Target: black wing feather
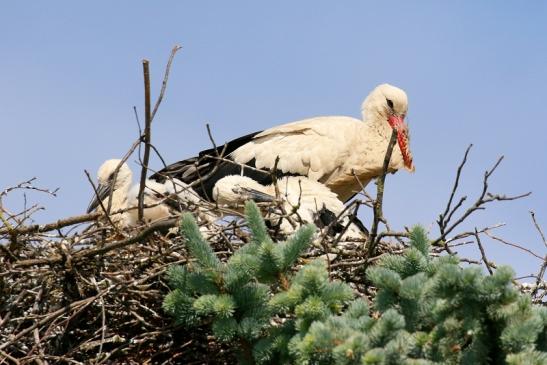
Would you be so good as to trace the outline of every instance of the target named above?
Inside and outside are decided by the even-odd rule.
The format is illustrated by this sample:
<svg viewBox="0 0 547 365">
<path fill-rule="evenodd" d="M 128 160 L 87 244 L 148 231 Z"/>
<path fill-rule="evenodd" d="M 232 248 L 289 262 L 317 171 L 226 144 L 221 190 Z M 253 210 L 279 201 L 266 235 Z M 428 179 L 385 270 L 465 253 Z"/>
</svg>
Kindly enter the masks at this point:
<svg viewBox="0 0 547 365">
<path fill-rule="evenodd" d="M 235 139 L 215 148 L 207 149 L 200 152 L 197 156 L 176 162 L 153 174 L 150 178 L 160 183 L 164 183 L 168 179 L 177 179 L 187 184 L 192 184 L 195 191 L 203 198 L 207 200 L 212 200 L 212 190 L 217 181 L 226 176 L 231 175 L 241 175 L 249 177 L 261 184 L 266 185 L 271 184 L 273 180 L 272 174 L 267 171 L 259 171 L 255 169 L 255 159 L 247 161 L 243 164 L 232 162 L 230 156 L 235 150 L 251 141 L 261 130 Z M 277 177 L 296 174 L 283 173 L 280 171 L 276 172 Z M 219 161 L 216 157 L 222 155 L 225 160 Z M 244 168 L 247 166 L 252 168 Z"/>
</svg>

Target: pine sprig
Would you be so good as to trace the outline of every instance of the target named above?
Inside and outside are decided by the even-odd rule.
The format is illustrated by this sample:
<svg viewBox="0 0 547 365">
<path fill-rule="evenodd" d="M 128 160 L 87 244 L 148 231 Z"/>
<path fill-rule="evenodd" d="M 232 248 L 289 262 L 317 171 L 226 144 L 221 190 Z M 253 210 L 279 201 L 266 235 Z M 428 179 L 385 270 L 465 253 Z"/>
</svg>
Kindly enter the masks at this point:
<svg viewBox="0 0 547 365">
<path fill-rule="evenodd" d="M 181 235 L 186 238 L 186 243 L 191 255 L 196 258 L 198 267 L 203 270 L 218 271 L 221 265 L 221 264 L 208 243 L 204 240 L 195 220 L 193 216 L 189 213 L 183 213 L 180 226 Z"/>
</svg>

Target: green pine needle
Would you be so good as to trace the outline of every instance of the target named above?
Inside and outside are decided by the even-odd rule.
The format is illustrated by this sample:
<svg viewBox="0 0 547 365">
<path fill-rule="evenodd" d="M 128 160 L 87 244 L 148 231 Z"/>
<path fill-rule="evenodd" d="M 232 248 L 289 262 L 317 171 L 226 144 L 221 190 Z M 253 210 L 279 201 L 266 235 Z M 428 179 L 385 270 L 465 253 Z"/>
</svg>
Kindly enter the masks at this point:
<svg viewBox="0 0 547 365">
<path fill-rule="evenodd" d="M 221 264 L 210 246 L 203 238 L 195 220 L 191 213 L 184 213 L 181 220 L 180 227 L 181 234 L 186 238 L 186 243 L 191 255 L 197 259 L 197 263 L 199 267 L 205 270 L 218 271 L 221 265 Z"/>
<path fill-rule="evenodd" d="M 268 231 L 259 209 L 255 202 L 251 201 L 247 201 L 245 205 L 245 214 L 247 221 L 248 226 L 251 231 L 252 235 L 252 242 L 259 245 L 266 242 L 271 242 L 271 239 L 268 233 Z"/>
</svg>

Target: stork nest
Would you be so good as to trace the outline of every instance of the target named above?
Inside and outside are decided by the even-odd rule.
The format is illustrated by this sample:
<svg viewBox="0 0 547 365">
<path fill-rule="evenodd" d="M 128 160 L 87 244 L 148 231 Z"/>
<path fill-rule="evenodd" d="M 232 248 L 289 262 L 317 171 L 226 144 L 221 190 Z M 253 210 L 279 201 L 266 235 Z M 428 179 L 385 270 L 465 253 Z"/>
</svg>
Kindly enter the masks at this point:
<svg viewBox="0 0 547 365">
<path fill-rule="evenodd" d="M 9 224 L 0 229 L 0 356 L 6 363 L 135 364 L 171 363 L 200 364 L 204 363 L 217 364 L 234 363 L 235 359 L 230 348 L 215 341 L 204 328 L 187 329 L 173 325 L 173 320 L 162 311 L 161 304 L 169 289 L 164 279 L 166 269 L 173 264 L 184 264 L 189 260 L 183 238 L 166 230 L 177 225 L 176 218 L 137 228 L 131 231 L 121 231 L 98 219 L 99 215 L 95 213 L 86 216 L 74 217 L 48 225 L 23 225 L 17 228 Z M 345 243 L 333 242 L 339 238 L 320 234 L 302 260 L 324 255 L 328 258 L 331 276 L 349 282 L 361 295 L 371 295 L 363 282 L 362 267 L 363 259 L 362 242 Z M 243 217 L 232 217 L 227 220 L 201 224 L 210 236 L 209 241 L 220 259 L 225 260 L 250 238 Z M 377 255 L 403 248 L 392 243 L 379 244 Z M 274 240 L 285 239 L 275 228 L 270 231 Z"/>
<path fill-rule="evenodd" d="M 177 217 L 128 230 L 120 230 L 98 213 L 67 218 L 45 225 L 29 224 L 33 214 L 41 208 L 36 205 L 14 214 L 2 207 L 2 199 L 15 190 L 36 190 L 55 195 L 55 191 L 33 187 L 31 180 L 0 192 L 0 323 L 0 363 L 25 364 L 29 363 L 46 364 L 227 364 L 235 362 L 233 349 L 209 336 L 206 327 L 198 327 L 191 330 L 175 325 L 170 317 L 166 316 L 161 307 L 164 297 L 169 291 L 164 275 L 169 265 L 186 263 L 189 259 L 183 238 L 176 232 Z M 364 267 L 388 253 L 401 253 L 405 245 L 405 232 L 392 232 L 371 198 L 364 192 L 365 200 L 354 200 L 347 209 L 366 205 L 375 211 L 369 242 L 341 242 L 341 234 L 329 235 L 331 226 L 324 227 L 301 259 L 305 261 L 320 256 L 327 258 L 330 276 L 345 281 L 360 295 L 373 298 L 375 288 L 365 282 Z M 221 260 L 227 260 L 238 248 L 249 240 L 249 232 L 242 216 L 234 211 L 222 211 L 206 201 L 189 208 L 196 217 L 210 244 Z M 518 198 L 487 194 L 486 175 L 483 194 L 450 228 L 448 222 L 460 203 L 450 212 L 450 199 L 445 212 L 438 220 L 442 235 L 432 243 L 444 241 L 443 245 L 434 248 L 432 254 L 452 253 L 460 246 L 477 244 L 480 260 L 460 257 L 461 261 L 476 265 L 485 265 L 490 272 L 497 265 L 487 258 L 479 236 L 484 236 L 506 242 L 492 233 L 499 225 L 468 232 L 460 232 L 448 239 L 444 229 L 451 230 L 466 219 L 469 214 L 493 200 L 510 200 Z M 547 305 L 547 285 L 544 279 L 547 263 L 545 258 L 531 284 L 515 282 L 523 292 L 529 292 L 534 303 Z M 285 238 L 274 225 L 270 232 L 273 239 L 279 241 Z M 213 222 L 204 218 L 212 213 L 227 217 Z M 543 233 L 532 212 L 532 219 L 546 246 Z M 542 258 L 528 249 L 511 243 L 511 246 Z M 387 229 L 377 234 L 376 228 L 381 220 Z M 265 211 L 276 211 L 276 206 L 265 206 Z M 298 220 L 289 218 L 297 228 Z"/>
</svg>

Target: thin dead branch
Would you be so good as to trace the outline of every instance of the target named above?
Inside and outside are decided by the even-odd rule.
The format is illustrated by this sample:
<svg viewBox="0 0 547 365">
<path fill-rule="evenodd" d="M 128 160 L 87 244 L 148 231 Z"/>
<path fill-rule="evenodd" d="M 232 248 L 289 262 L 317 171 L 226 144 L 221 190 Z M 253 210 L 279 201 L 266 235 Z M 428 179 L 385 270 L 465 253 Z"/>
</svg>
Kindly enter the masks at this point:
<svg viewBox="0 0 547 365">
<path fill-rule="evenodd" d="M 531 192 L 514 196 L 509 196 L 489 193 L 488 188 L 489 178 L 495 171 L 503 159 L 502 155 L 496 162 L 490 170 L 485 171 L 483 179 L 483 185 L 482 190 L 479 196 L 476 200 L 455 222 L 450 225 L 448 223 L 444 218 L 444 213 L 439 216 L 438 222 L 440 230 L 440 236 L 433 241 L 432 245 L 437 245 L 441 244 L 446 247 L 446 238 L 451 232 L 468 218 L 475 211 L 484 209 L 484 205 L 496 201 L 508 201 L 520 199 L 529 196 Z M 463 167 L 467 158 L 468 149 L 460 167 Z M 450 205 L 448 203 L 445 212 L 446 212 L 450 209 Z M 456 189 L 459 184 L 455 183 L 453 188 Z M 456 208 L 461 206 L 462 200 L 456 206 Z M 455 189 L 451 194 L 451 199 L 455 192 Z M 457 180 L 459 180 L 459 174 L 457 174 Z M 448 215 L 451 217 L 453 212 Z"/>
<path fill-rule="evenodd" d="M 144 85 L 145 94 L 144 92 L 145 116 L 145 125 L 143 137 L 144 151 L 143 161 L 141 170 L 138 197 L 138 218 L 139 222 L 143 222 L 144 196 L 145 183 L 149 161 L 150 153 L 151 129 L 151 123 L 152 121 L 150 107 L 151 107 L 150 94 L 150 85 L 149 60 L 142 60 L 143 67 Z"/>
<path fill-rule="evenodd" d="M 367 241 L 365 256 L 365 260 L 367 260 L 375 255 L 375 252 L 378 241 L 377 237 L 378 231 L 379 223 L 384 220 L 383 215 L 383 200 L 385 180 L 394 147 L 397 141 L 397 131 L 393 129 L 386 152 L 383 164 L 382 173 L 378 178 L 376 183 L 377 185 L 377 194 L 373 204 L 373 220 L 368 240 Z"/>
</svg>

